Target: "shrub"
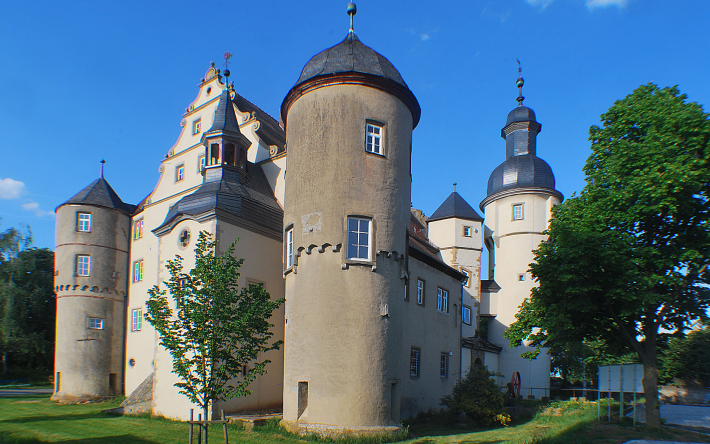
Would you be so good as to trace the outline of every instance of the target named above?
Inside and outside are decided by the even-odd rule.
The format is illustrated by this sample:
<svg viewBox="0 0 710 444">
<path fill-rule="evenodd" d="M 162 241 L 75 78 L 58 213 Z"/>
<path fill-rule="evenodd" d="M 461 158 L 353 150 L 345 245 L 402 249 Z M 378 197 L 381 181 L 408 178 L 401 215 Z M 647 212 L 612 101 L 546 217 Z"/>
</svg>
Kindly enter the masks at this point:
<svg viewBox="0 0 710 444">
<path fill-rule="evenodd" d="M 500 390 L 493 377 L 498 375 L 496 373 L 489 371 L 487 367 L 478 367 L 471 370 L 465 378 L 456 383 L 451 394 L 441 399 L 441 404 L 447 407 L 455 414 L 465 413 L 467 418 L 482 426 L 488 426 L 498 424 L 506 425 L 510 421 L 510 417 L 505 407 L 505 396 Z"/>
</svg>

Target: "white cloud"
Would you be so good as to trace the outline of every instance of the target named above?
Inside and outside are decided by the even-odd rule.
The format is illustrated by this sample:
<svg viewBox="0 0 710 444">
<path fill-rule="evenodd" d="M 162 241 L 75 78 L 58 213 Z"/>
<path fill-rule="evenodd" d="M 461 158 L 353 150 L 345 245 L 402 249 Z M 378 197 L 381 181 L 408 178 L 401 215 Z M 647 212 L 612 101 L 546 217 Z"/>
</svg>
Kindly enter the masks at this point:
<svg viewBox="0 0 710 444">
<path fill-rule="evenodd" d="M 421 33 L 420 36 L 420 40 L 423 41 L 428 41 L 431 37 L 432 36 L 426 33 Z"/>
<path fill-rule="evenodd" d="M 21 204 L 21 208 L 24 210 L 34 212 L 35 216 L 40 217 L 48 216 L 53 217 L 55 216 L 54 212 L 41 210 L 37 202 L 30 201 L 25 203 Z"/>
<path fill-rule="evenodd" d="M 19 198 L 23 194 L 25 185 L 23 182 L 14 180 L 10 178 L 0 179 L 0 199 L 14 199 Z"/>
<path fill-rule="evenodd" d="M 526 0 L 527 3 L 533 6 L 539 6 L 543 9 L 544 9 L 550 4 L 554 1 L 552 0 Z"/>
<path fill-rule="evenodd" d="M 622 8 L 626 6 L 629 0 L 585 0 L 586 7 L 591 11 L 597 8 L 603 8 L 611 6 L 615 6 L 619 8 Z"/>
</svg>

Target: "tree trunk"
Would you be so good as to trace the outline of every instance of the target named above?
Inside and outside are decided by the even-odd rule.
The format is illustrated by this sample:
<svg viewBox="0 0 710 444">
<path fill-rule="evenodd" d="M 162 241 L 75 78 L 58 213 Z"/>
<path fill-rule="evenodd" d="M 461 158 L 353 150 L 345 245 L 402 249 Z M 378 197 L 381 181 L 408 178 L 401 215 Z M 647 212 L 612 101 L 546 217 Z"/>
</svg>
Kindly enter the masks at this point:
<svg viewBox="0 0 710 444">
<path fill-rule="evenodd" d="M 653 325 L 644 325 L 645 340 L 643 345 L 645 349 L 642 357 L 642 361 L 644 368 L 644 375 L 643 382 L 645 401 L 646 427 L 654 429 L 661 428 L 658 392 L 658 382 L 657 353 L 656 346 L 657 332 L 654 322 L 645 321 Z"/>
<path fill-rule="evenodd" d="M 208 421 L 212 418 L 208 418 L 208 415 L 209 401 L 205 401 L 205 403 L 203 407 L 203 417 L 205 421 Z M 204 425 L 204 444 L 208 444 L 208 425 L 206 422 Z"/>
</svg>

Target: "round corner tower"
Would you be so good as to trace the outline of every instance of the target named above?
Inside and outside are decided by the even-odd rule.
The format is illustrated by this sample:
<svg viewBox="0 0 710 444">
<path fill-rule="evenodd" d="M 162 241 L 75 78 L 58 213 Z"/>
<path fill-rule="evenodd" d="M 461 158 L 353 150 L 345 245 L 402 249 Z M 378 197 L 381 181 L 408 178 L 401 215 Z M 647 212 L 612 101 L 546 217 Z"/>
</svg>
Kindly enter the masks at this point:
<svg viewBox="0 0 710 444">
<path fill-rule="evenodd" d="M 76 401 L 122 394 L 125 302 L 127 287 L 131 205 L 124 204 L 102 176 L 72 198 L 58 207 L 56 213 L 55 288 L 57 299 L 55 361 L 55 389 L 52 398 L 56 400 Z"/>
<path fill-rule="evenodd" d="M 506 140 L 506 160 L 490 174 L 487 189 L 487 197 L 479 204 L 485 215 L 484 241 L 489 253 L 489 279 L 494 280 L 501 287 L 497 294 L 497 304 L 491 303 L 491 307 L 497 306 L 494 320 L 489 322 L 488 330 L 489 340 L 504 346 L 499 357 L 498 369 L 508 381 L 516 371 L 520 373 L 523 395 L 549 396 L 549 355 L 543 354 L 533 361 L 521 358 L 520 354 L 530 349 L 526 347 L 510 348 L 502 333 L 516 320 L 517 309 L 529 295 L 534 284 L 528 269 L 534 258 L 533 251 L 548 237 L 542 233 L 548 226 L 553 207 L 562 201 L 563 195 L 555 189 L 555 180 L 551 167 L 536 155 L 536 136 L 542 130 L 532 109 L 522 105 L 522 92 L 518 98 L 519 105 L 508 114 L 505 126 L 501 129 L 501 136 Z M 522 88 L 523 80 L 520 76 L 517 87 Z"/>
<path fill-rule="evenodd" d="M 398 361 L 402 330 L 401 306 L 406 280 L 407 229 L 410 217 L 411 176 L 410 169 L 412 131 L 421 116 L 419 104 L 399 73 L 387 59 L 362 43 L 352 30 L 342 42 L 314 56 L 305 66 L 297 83 L 287 95 L 281 107 L 281 115 L 287 131 L 288 160 L 284 207 L 284 268 L 286 284 L 284 423 L 300 432 L 317 432 L 323 424 L 330 430 L 363 431 L 399 425 L 399 401 L 397 387 L 400 370 Z"/>
</svg>

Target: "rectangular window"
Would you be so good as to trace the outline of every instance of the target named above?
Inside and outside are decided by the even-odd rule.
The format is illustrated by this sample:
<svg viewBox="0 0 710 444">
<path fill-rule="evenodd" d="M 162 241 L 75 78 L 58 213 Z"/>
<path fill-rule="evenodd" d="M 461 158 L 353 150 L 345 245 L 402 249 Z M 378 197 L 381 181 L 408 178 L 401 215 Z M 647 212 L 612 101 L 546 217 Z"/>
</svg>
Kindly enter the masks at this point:
<svg viewBox="0 0 710 444">
<path fill-rule="evenodd" d="M 87 255 L 78 255 L 76 258 L 76 272 L 78 276 L 82 276 L 86 277 L 90 276 L 91 266 L 91 256 Z"/>
<path fill-rule="evenodd" d="M 472 227 L 468 226 L 464 226 L 463 229 L 463 236 L 466 237 L 472 237 Z"/>
<path fill-rule="evenodd" d="M 89 324 L 88 328 L 102 330 L 103 328 L 103 319 L 99 318 L 94 318 L 90 317 L 89 320 Z"/>
<path fill-rule="evenodd" d="M 176 182 L 179 181 L 183 180 L 184 176 L 184 163 L 183 165 L 179 165 L 176 169 Z"/>
<path fill-rule="evenodd" d="M 425 287 L 425 281 L 418 279 L 417 284 L 417 304 L 422 305 L 424 305 Z"/>
<path fill-rule="evenodd" d="M 77 231 L 84 232 L 91 232 L 91 213 L 77 213 Z"/>
<path fill-rule="evenodd" d="M 206 162 L 206 157 L 203 155 L 198 158 L 198 173 L 201 173 L 204 168 L 205 168 Z"/>
<path fill-rule="evenodd" d="M 293 228 L 287 229 L 286 238 L 286 268 L 288 269 L 293 266 Z"/>
<path fill-rule="evenodd" d="M 444 313 L 448 313 L 448 291 L 442 288 L 438 288 L 437 295 L 437 310 Z"/>
<path fill-rule="evenodd" d="M 143 260 L 138 260 L 133 263 L 133 282 L 141 282 L 143 279 Z"/>
<path fill-rule="evenodd" d="M 366 126 L 366 151 L 371 153 L 383 155 L 382 147 L 382 137 L 383 127 L 373 124 L 368 123 Z"/>
<path fill-rule="evenodd" d="M 355 260 L 370 260 L 371 226 L 371 222 L 369 219 L 357 218 L 348 218 L 347 222 L 348 226 L 347 243 L 347 258 Z"/>
<path fill-rule="evenodd" d="M 412 347 L 410 354 L 410 376 L 415 377 L 419 377 L 420 373 L 420 349 Z"/>
<path fill-rule="evenodd" d="M 471 308 L 467 306 L 462 306 L 462 321 L 464 324 L 471 325 Z"/>
<path fill-rule="evenodd" d="M 143 309 L 141 308 L 131 310 L 131 331 L 136 332 L 142 330 Z"/>
<path fill-rule="evenodd" d="M 524 217 L 523 212 L 523 204 L 515 204 L 512 209 L 513 211 L 513 220 L 523 220 Z"/>
<path fill-rule="evenodd" d="M 448 377 L 449 357 L 449 356 L 448 352 L 443 352 L 441 353 L 440 364 L 440 377 L 444 378 Z"/>
<path fill-rule="evenodd" d="M 138 239 L 142 238 L 144 219 L 141 218 L 134 223 L 134 240 L 138 240 Z"/>
<path fill-rule="evenodd" d="M 196 135 L 200 133 L 201 131 L 201 119 L 196 119 L 198 120 L 193 121 L 192 129 L 193 131 L 193 135 Z"/>
</svg>

